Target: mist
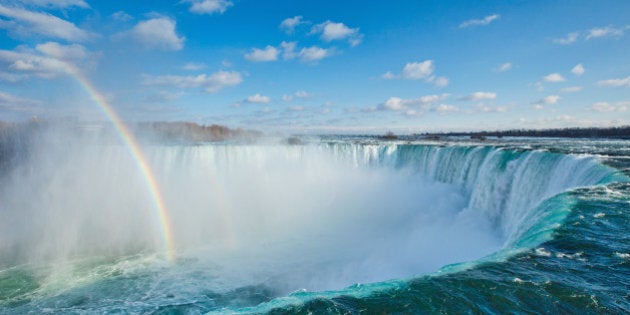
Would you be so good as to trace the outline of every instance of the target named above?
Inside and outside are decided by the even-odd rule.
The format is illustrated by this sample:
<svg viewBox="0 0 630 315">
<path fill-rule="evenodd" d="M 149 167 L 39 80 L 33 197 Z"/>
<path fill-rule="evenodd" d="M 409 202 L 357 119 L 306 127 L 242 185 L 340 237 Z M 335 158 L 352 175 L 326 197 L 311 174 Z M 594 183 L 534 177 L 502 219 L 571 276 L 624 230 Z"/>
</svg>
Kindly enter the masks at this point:
<svg viewBox="0 0 630 315">
<path fill-rule="evenodd" d="M 356 283 L 367 283 L 434 271 L 446 264 L 479 258 L 499 248 L 502 240 L 487 220 L 463 211 L 469 200 L 459 185 L 435 182 L 406 169 L 353 164 L 347 156 L 318 145 L 248 144 L 162 145 L 153 142 L 142 147 L 160 188 L 170 218 L 176 257 L 175 266 L 185 261 L 187 268 L 198 270 L 215 269 L 212 283 L 222 290 L 263 283 L 285 293 L 298 289 L 317 290 L 338 289 Z M 23 263 L 65 265 L 89 257 L 124 257 L 130 255 L 154 255 L 158 261 L 164 261 L 163 232 L 146 182 L 129 150 L 113 137 L 99 133 L 79 133 L 71 128 L 48 128 L 25 141 L 28 146 L 0 182 L 1 212 L 4 219 L 0 223 L 0 256 L 5 267 Z"/>
</svg>

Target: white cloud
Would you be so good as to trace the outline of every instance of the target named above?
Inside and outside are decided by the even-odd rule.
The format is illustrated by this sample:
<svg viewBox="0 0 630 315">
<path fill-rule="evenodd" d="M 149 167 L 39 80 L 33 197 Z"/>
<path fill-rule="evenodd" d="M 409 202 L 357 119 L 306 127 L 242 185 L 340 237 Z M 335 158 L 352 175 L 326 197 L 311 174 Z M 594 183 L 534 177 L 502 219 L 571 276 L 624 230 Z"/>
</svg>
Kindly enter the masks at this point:
<svg viewBox="0 0 630 315">
<path fill-rule="evenodd" d="M 171 75 L 153 76 L 145 75 L 143 78 L 143 84 L 150 86 L 168 86 L 188 89 L 201 87 L 206 92 L 212 93 L 217 92 L 223 88 L 235 86 L 239 84 L 243 81 L 242 76 L 239 72 L 231 71 L 218 71 L 210 75 L 202 74 L 195 76 L 185 76 Z"/>
<path fill-rule="evenodd" d="M 159 17 L 139 22 L 129 33 L 130 36 L 145 48 L 149 49 L 172 50 L 170 51 L 182 50 L 185 39 L 186 38 L 178 36 L 175 29 L 176 27 L 176 22 L 168 17 Z"/>
<path fill-rule="evenodd" d="M 578 40 L 579 34 L 578 32 L 573 32 L 568 34 L 567 33 L 566 37 L 562 38 L 553 39 L 553 42 L 557 44 L 565 45 L 569 45 L 574 43 Z"/>
<path fill-rule="evenodd" d="M 283 59 L 285 60 L 289 60 L 294 58 L 299 54 L 296 51 L 297 43 L 295 42 L 288 42 L 282 41 L 284 42 L 281 42 L 280 46 L 283 51 Z"/>
<path fill-rule="evenodd" d="M 428 95 L 415 99 L 404 99 L 397 97 L 391 97 L 384 102 L 378 105 L 374 110 L 389 111 L 413 111 L 415 115 L 422 114 L 426 110 L 437 109 L 439 106 L 439 102 L 449 97 L 449 94 L 435 94 L 433 95 Z M 454 107 L 448 106 L 446 107 L 442 107 L 441 111 L 443 112 Z"/>
<path fill-rule="evenodd" d="M 567 87 L 560 89 L 560 92 L 567 93 L 573 93 L 578 92 L 582 90 L 582 87 L 580 86 L 570 86 L 572 87 Z"/>
<path fill-rule="evenodd" d="M 406 102 L 407 104 L 412 103 L 408 100 L 404 100 L 398 97 L 391 97 L 388 99 L 383 103 L 379 105 L 379 108 L 382 109 L 396 111 L 406 109 L 407 107 Z"/>
<path fill-rule="evenodd" d="M 231 1 L 221 0 L 184 0 L 188 3 L 191 3 L 191 7 L 189 9 L 190 12 L 197 14 L 204 14 L 223 13 L 230 7 L 234 5 Z"/>
<path fill-rule="evenodd" d="M 20 97 L 0 91 L 0 108 L 2 108 L 14 111 L 30 111 L 37 107 L 41 106 L 43 102 L 36 100 L 28 99 Z"/>
<path fill-rule="evenodd" d="M 244 55 L 245 59 L 254 62 L 262 62 L 277 61 L 280 50 L 272 46 L 268 45 L 263 49 L 253 48 L 250 53 Z"/>
<path fill-rule="evenodd" d="M 313 26 L 311 30 L 311 34 L 321 34 L 321 39 L 328 42 L 335 40 L 341 40 L 348 39 L 349 42 L 353 47 L 359 44 L 362 40 L 363 35 L 359 33 L 359 28 L 350 28 L 342 23 L 331 22 L 329 19 L 328 21 Z"/>
<path fill-rule="evenodd" d="M 513 66 L 512 63 L 511 63 L 507 62 L 509 63 L 504 63 L 497 67 L 496 70 L 498 72 L 505 72 L 511 70 Z"/>
<path fill-rule="evenodd" d="M 63 61 L 53 58 L 36 54 L 33 52 L 21 52 L 0 50 L 0 61 L 8 65 L 8 69 L 12 70 L 12 71 L 29 75 L 32 74 L 39 77 L 46 78 L 52 78 L 62 74 L 66 74 L 67 66 Z"/>
<path fill-rule="evenodd" d="M 473 26 L 486 25 L 487 25 L 496 20 L 500 18 L 500 15 L 496 14 L 492 14 L 492 15 L 487 16 L 482 19 L 473 19 L 462 22 L 459 26 L 459 28 L 464 28 Z"/>
<path fill-rule="evenodd" d="M 37 45 L 35 49 L 46 55 L 57 59 L 67 61 L 78 60 L 82 60 L 88 58 L 88 51 L 84 46 L 76 44 L 66 45 L 62 45 L 58 43 L 54 42 L 49 42 Z"/>
<path fill-rule="evenodd" d="M 299 90 L 292 94 L 285 94 L 282 96 L 282 100 L 288 102 L 293 100 L 294 98 L 303 99 L 309 98 L 313 96 L 312 94 L 307 92 L 303 90 Z"/>
<path fill-rule="evenodd" d="M 630 106 L 630 102 L 619 102 L 615 104 L 611 104 L 607 102 L 595 102 L 591 107 L 592 110 L 600 112 L 623 112 L 627 111 L 629 106 Z"/>
<path fill-rule="evenodd" d="M 560 96 L 556 95 L 550 95 L 545 97 L 540 101 L 545 104 L 556 104 L 561 98 Z"/>
<path fill-rule="evenodd" d="M 175 93 L 167 91 L 158 91 L 158 92 L 150 96 L 145 100 L 152 103 L 161 102 L 167 102 L 176 100 L 180 98 L 185 93 L 181 92 L 177 92 Z"/>
<path fill-rule="evenodd" d="M 55 38 L 75 42 L 81 42 L 86 41 L 95 35 L 79 28 L 75 24 L 46 13 L 32 12 L 24 9 L 7 7 L 0 4 L 0 15 L 8 19 L 6 20 L 0 20 L 0 28 L 5 28 L 12 34 L 21 37 L 32 37 L 35 35 L 40 35 L 46 37 Z"/>
<path fill-rule="evenodd" d="M 474 109 L 471 113 L 479 113 L 477 112 L 486 113 L 503 113 L 508 111 L 508 107 L 504 106 L 489 106 L 485 104 L 481 103 L 477 103 L 479 104 L 474 105 Z"/>
<path fill-rule="evenodd" d="M 571 70 L 572 73 L 579 76 L 585 73 L 585 69 L 581 63 L 573 67 Z"/>
<path fill-rule="evenodd" d="M 446 87 L 449 83 L 449 79 L 445 77 L 438 77 L 436 78 L 428 80 L 433 83 L 435 86 L 440 87 Z"/>
<path fill-rule="evenodd" d="M 307 109 L 303 106 L 292 106 L 287 109 L 288 111 L 299 112 L 304 111 Z"/>
<path fill-rule="evenodd" d="M 301 91 L 297 91 L 294 93 L 295 97 L 300 98 L 308 98 L 312 96 L 311 94 L 303 90 L 299 90 Z"/>
<path fill-rule="evenodd" d="M 381 76 L 382 79 L 389 80 L 395 79 L 398 77 L 391 72 L 392 71 L 388 71 L 382 75 Z"/>
<path fill-rule="evenodd" d="M 557 103 L 561 98 L 559 95 L 550 95 L 541 99 L 533 104 L 534 109 L 543 109 L 545 104 L 546 105 L 552 105 Z"/>
<path fill-rule="evenodd" d="M 496 99 L 497 94 L 493 92 L 484 92 L 478 91 L 480 92 L 475 92 L 469 95 L 460 98 L 460 100 L 471 101 L 489 100 L 493 100 Z"/>
<path fill-rule="evenodd" d="M 431 83 L 438 87 L 446 87 L 449 83 L 449 79 L 443 76 L 436 77 L 433 73 L 434 73 L 434 65 L 433 60 L 427 60 L 420 62 L 409 62 L 404 66 L 400 75 L 397 75 L 389 71 L 381 75 L 381 78 L 386 80 L 399 79 L 418 80 L 422 80 L 427 83 Z"/>
<path fill-rule="evenodd" d="M 296 17 L 288 18 L 282 21 L 279 27 L 280 29 L 284 31 L 288 34 L 290 34 L 294 33 L 296 27 L 300 25 L 300 24 L 304 24 L 309 23 L 304 21 L 302 16 L 294 16 Z"/>
<path fill-rule="evenodd" d="M 298 52 L 297 42 L 287 42 L 283 41 L 278 48 L 270 45 L 263 49 L 253 48 L 250 53 L 245 55 L 245 59 L 255 62 L 262 62 L 277 61 L 281 53 L 284 60 L 291 60 L 297 58 L 302 62 L 309 63 L 314 63 L 320 60 L 334 55 L 335 51 L 333 47 L 328 49 L 317 46 L 306 47 L 301 49 Z"/>
<path fill-rule="evenodd" d="M 548 75 L 543 77 L 543 80 L 547 82 L 562 82 L 566 81 L 564 77 L 561 74 L 557 73 L 552 73 Z"/>
<path fill-rule="evenodd" d="M 27 78 L 27 76 L 23 74 L 19 74 L 15 73 L 7 72 L 0 71 L 0 81 L 4 81 L 14 83 L 21 81 Z"/>
<path fill-rule="evenodd" d="M 314 62 L 323 59 L 332 55 L 332 51 L 330 49 L 326 49 L 319 47 L 315 46 L 311 46 L 311 47 L 301 49 L 299 55 L 301 61 L 306 62 Z"/>
<path fill-rule="evenodd" d="M 587 41 L 592 39 L 608 37 L 619 37 L 623 36 L 626 29 L 630 29 L 628 26 L 618 28 L 611 26 L 604 27 L 596 27 L 589 30 L 584 31 L 580 32 L 572 32 L 568 34 L 563 38 L 559 38 L 553 39 L 553 42 L 557 44 L 568 45 L 572 44 L 576 42 L 580 39 Z"/>
<path fill-rule="evenodd" d="M 206 65 L 202 63 L 189 62 L 182 66 L 183 71 L 184 70 L 191 71 L 198 71 L 206 68 Z"/>
<path fill-rule="evenodd" d="M 422 79 L 427 78 L 433 73 L 434 69 L 433 60 L 427 60 L 422 62 L 415 62 L 407 63 L 403 69 L 402 73 L 402 77 L 406 79 Z"/>
<path fill-rule="evenodd" d="M 610 26 L 606 26 L 608 27 L 600 27 L 594 28 L 589 30 L 587 35 L 586 35 L 585 39 L 588 40 L 595 38 L 608 37 L 615 37 L 622 36 L 623 34 L 623 29 L 614 28 Z"/>
<path fill-rule="evenodd" d="M 82 8 L 89 8 L 89 5 L 83 0 L 21 0 L 22 3 L 29 5 L 33 5 L 43 7 L 61 8 L 70 7 L 74 6 Z"/>
<path fill-rule="evenodd" d="M 12 72 L 3 74 L 3 78 L 12 81 L 16 81 L 27 78 L 32 75 L 42 78 L 51 79 L 66 74 L 73 69 L 70 67 L 81 68 L 92 68 L 97 59 L 93 57 L 86 48 L 78 44 L 64 45 L 54 42 L 49 42 L 37 45 L 35 49 L 31 49 L 24 47 L 20 47 L 14 51 L 0 50 L 0 64 L 4 64 Z"/>
<path fill-rule="evenodd" d="M 111 15 L 111 17 L 113 20 L 124 22 L 129 21 L 133 19 L 133 17 L 127 13 L 123 11 L 118 11 Z"/>
<path fill-rule="evenodd" d="M 456 112 L 459 111 L 459 108 L 455 106 L 446 104 L 441 104 L 434 108 L 434 111 L 440 114 L 440 115 L 444 115 L 452 112 Z"/>
<path fill-rule="evenodd" d="M 617 79 L 613 79 L 601 80 L 597 82 L 598 87 L 599 86 L 618 87 L 630 87 L 630 75 L 629 77 Z"/>
<path fill-rule="evenodd" d="M 270 97 L 262 95 L 257 93 L 248 97 L 247 97 L 245 101 L 249 103 L 257 103 L 266 104 L 270 102 L 272 102 L 271 101 Z"/>
</svg>

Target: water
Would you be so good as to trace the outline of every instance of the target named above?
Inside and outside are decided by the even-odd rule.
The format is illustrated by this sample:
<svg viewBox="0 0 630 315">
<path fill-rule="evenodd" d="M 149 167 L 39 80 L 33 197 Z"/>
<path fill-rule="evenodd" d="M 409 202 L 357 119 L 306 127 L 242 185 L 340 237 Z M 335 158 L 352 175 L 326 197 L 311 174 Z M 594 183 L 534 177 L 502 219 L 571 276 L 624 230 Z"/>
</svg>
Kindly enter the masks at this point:
<svg viewBox="0 0 630 315">
<path fill-rule="evenodd" d="M 628 181 L 629 155 L 627 141 L 510 139 L 475 143 L 460 142 L 384 142 L 368 138 L 336 138 L 312 139 L 303 145 L 249 144 L 148 145 L 144 148 L 170 214 L 176 259 L 172 262 L 164 252 L 163 232 L 145 182 L 128 150 L 113 141 L 38 136 L 16 146 L 29 148 L 4 155 L 4 170 L 0 179 L 0 313 L 114 313 L 123 312 L 146 313 L 332 313 L 515 312 L 582 312 L 625 313 L 629 311 L 630 243 L 630 185 Z"/>
</svg>

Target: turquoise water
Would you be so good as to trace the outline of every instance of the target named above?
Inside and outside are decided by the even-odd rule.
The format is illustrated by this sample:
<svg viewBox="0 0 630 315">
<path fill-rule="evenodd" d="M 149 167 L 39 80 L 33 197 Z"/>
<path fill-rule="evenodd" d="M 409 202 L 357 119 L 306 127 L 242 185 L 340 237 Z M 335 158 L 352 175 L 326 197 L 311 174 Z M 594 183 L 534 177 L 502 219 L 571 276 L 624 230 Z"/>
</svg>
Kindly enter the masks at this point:
<svg viewBox="0 0 630 315">
<path fill-rule="evenodd" d="M 168 261 L 161 249 L 159 232 L 153 225 L 142 180 L 133 176 L 134 165 L 126 158 L 124 149 L 114 145 L 72 150 L 72 159 L 62 152 L 34 155 L 3 177 L 1 212 L 11 219 L 0 224 L 0 313 L 208 313 L 519 313 L 626 313 L 630 311 L 630 186 L 628 179 L 630 148 L 627 141 L 506 139 L 474 144 L 462 141 L 436 142 L 383 142 L 368 138 L 313 139 L 302 146 L 225 144 L 146 148 L 171 214 L 179 252 L 174 262 Z"/>
</svg>

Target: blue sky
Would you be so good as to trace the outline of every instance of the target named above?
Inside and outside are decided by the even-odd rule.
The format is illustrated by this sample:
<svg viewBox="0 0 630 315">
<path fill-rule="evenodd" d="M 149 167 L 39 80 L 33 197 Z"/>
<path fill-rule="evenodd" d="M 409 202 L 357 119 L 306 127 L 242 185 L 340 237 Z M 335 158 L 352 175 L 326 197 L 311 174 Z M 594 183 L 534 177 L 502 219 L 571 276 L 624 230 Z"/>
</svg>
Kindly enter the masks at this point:
<svg viewBox="0 0 630 315">
<path fill-rule="evenodd" d="M 20 121 L 35 116 L 42 118 L 75 117 L 86 121 L 105 119 L 83 88 L 67 70 L 68 66 L 78 68 L 104 96 L 123 118 L 129 121 L 182 121 L 291 132 L 406 132 L 587 126 L 613 126 L 630 124 L 630 1 L 309 1 L 287 0 L 268 1 L 238 0 L 112 1 L 83 0 L 0 0 L 0 121 Z"/>
</svg>

